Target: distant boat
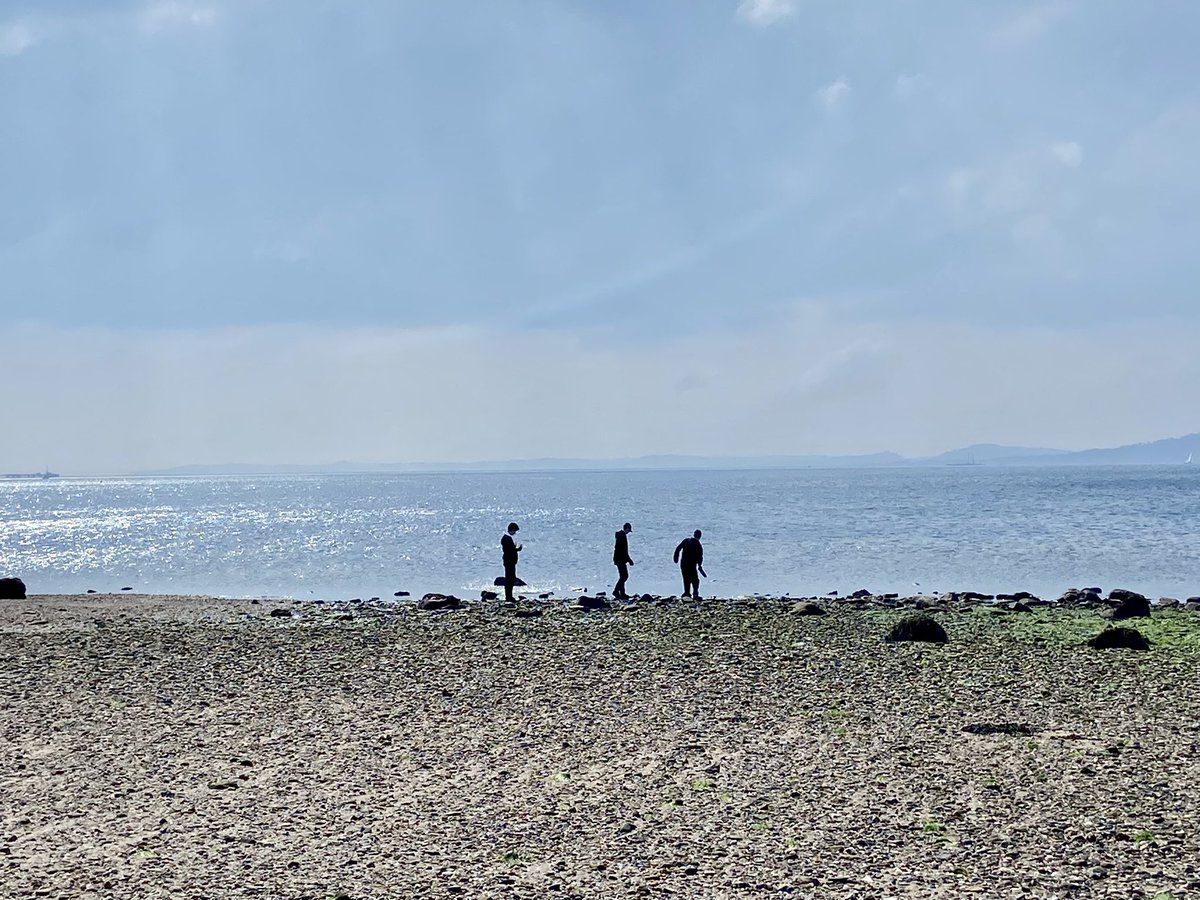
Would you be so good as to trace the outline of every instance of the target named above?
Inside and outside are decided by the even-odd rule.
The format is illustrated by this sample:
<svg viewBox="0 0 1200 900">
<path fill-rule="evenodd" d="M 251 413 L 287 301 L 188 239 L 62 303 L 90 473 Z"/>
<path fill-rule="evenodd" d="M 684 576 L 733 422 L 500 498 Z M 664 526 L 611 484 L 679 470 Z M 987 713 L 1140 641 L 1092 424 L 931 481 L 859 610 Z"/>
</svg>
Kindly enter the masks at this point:
<svg viewBox="0 0 1200 900">
<path fill-rule="evenodd" d="M 47 469 L 45 471 L 32 473 L 10 473 L 0 474 L 0 478 L 5 479 L 36 479 L 47 480 L 61 477 L 58 473 L 52 472 Z"/>
<path fill-rule="evenodd" d="M 1193 460 L 1193 456 L 1191 452 L 1189 452 L 1189 454 L 1186 460 L 1185 459 L 1185 464 L 1191 464 Z"/>
</svg>

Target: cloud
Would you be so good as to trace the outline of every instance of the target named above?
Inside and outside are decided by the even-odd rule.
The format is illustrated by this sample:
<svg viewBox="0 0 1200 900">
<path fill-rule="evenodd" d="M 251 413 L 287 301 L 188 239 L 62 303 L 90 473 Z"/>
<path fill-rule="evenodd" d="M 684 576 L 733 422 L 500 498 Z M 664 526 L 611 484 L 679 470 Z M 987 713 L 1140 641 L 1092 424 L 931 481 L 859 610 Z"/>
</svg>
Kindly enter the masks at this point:
<svg viewBox="0 0 1200 900">
<path fill-rule="evenodd" d="M 154 35 L 179 28 L 205 26 L 215 21 L 217 15 L 216 8 L 187 0 L 156 0 L 142 7 L 138 16 L 139 27 L 145 34 Z"/>
<path fill-rule="evenodd" d="M 901 74 L 895 80 L 892 91 L 893 97 L 899 100 L 910 100 L 926 87 L 928 80 L 923 74 L 918 73 L 914 75 Z"/>
<path fill-rule="evenodd" d="M 40 42 L 40 37 L 28 22 L 17 20 L 0 26 L 0 57 L 10 57 L 17 56 Z"/>
<path fill-rule="evenodd" d="M 843 78 L 839 79 L 821 88 L 814 92 L 815 100 L 825 109 L 831 112 L 837 109 L 851 92 L 851 88 L 848 82 Z"/>
<path fill-rule="evenodd" d="M 1019 44 L 1029 43 L 1045 36 L 1061 22 L 1069 17 L 1076 11 L 1077 3 L 1073 0 L 1039 0 L 1028 9 L 1007 22 L 996 31 L 996 36 L 1002 43 Z"/>
<path fill-rule="evenodd" d="M 794 16 L 796 11 L 796 0 L 740 0 L 736 13 L 737 18 L 751 25 L 759 27 L 765 27 Z"/>
<path fill-rule="evenodd" d="M 1144 398 L 1169 395 L 1178 385 L 1200 383 L 1200 325 L 1169 321 L 1096 327 L 991 330 L 941 323 L 840 322 L 824 306 L 807 304 L 766 327 L 706 336 L 672 337 L 650 347 L 615 343 L 603 334 L 562 330 L 509 334 L 470 329 L 264 327 L 192 332 L 131 332 L 20 327 L 12 336 L 9 364 L 36 375 L 37 392 L 12 378 L 0 383 L 0 405 L 16 428 L 0 450 L 0 471 L 52 468 L 67 473 L 120 473 L 187 463 L 279 463 L 445 461 L 550 456 L 610 457 L 679 452 L 706 454 L 852 453 L 889 449 L 912 454 L 935 452 L 979 440 L 1081 448 L 1195 431 L 1194 414 L 1186 404 L 1150 404 Z M 1124 351 L 1103 367 L 1078 365 L 1116 345 Z M 1036 365 L 979 366 L 982 359 L 1022 359 Z M 623 398 L 618 420 L 608 415 L 614 397 Z M 1102 402 L 1105 416 L 1090 414 Z"/>
<path fill-rule="evenodd" d="M 1082 158 L 1082 147 L 1078 143 L 1071 141 L 1060 141 L 1051 145 L 1050 152 L 1053 158 L 1067 167 L 1075 168 L 1080 165 Z"/>
</svg>

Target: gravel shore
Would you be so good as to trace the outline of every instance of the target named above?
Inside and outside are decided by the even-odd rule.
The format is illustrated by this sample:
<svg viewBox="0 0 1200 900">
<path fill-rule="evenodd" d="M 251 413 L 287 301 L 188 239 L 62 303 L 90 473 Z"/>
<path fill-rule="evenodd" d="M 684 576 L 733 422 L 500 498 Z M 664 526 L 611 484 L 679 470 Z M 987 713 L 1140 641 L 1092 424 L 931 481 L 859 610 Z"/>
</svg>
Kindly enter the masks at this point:
<svg viewBox="0 0 1200 900">
<path fill-rule="evenodd" d="M 1051 608 L 1019 613 L 978 605 L 935 611 L 950 638 L 946 645 L 883 642 L 901 612 L 868 604 L 829 603 L 827 615 L 801 615 L 778 600 L 633 605 L 587 613 L 553 602 L 513 611 L 492 603 L 433 613 L 406 603 L 325 604 L 93 594 L 0 602 L 0 895 L 9 897 L 300 898 L 466 897 L 1171 898 L 1200 897 L 1200 613 L 1167 609 L 1134 623 L 1152 642 L 1151 651 L 1096 651 L 1081 644 L 1105 625 L 1099 610 Z"/>
</svg>

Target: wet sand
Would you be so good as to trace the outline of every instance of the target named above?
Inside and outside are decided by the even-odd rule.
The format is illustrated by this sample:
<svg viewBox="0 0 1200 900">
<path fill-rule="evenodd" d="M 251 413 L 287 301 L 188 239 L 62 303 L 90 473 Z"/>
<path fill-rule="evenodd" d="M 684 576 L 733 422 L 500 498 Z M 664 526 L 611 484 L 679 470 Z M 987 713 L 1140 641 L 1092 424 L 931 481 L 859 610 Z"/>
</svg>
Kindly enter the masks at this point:
<svg viewBox="0 0 1200 900">
<path fill-rule="evenodd" d="M 223 897 L 306 898 L 459 897 L 1184 898 L 1200 892 L 1200 613 L 1170 609 L 1136 624 L 1155 642 L 1151 651 L 1096 651 L 1079 644 L 1103 626 L 1100 611 L 1052 609 L 1020 614 L 966 604 L 934 613 L 951 637 L 947 646 L 882 642 L 898 611 L 834 603 L 826 616 L 801 616 L 783 601 L 654 605 L 585 613 L 554 603 L 517 613 L 489 603 L 435 614 L 400 604 L 305 605 L 286 602 L 97 595 L 0 602 L 0 895 L 12 897 Z M 990 723 L 1018 733 L 974 734 L 963 729 Z"/>
</svg>

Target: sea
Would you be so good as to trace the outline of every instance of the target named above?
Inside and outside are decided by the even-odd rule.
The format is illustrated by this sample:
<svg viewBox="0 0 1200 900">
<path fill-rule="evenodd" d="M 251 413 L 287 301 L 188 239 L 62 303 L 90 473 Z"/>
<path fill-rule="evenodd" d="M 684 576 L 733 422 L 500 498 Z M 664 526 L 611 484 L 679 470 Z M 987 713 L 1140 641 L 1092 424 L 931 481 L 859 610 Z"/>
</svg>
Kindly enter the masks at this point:
<svg viewBox="0 0 1200 900">
<path fill-rule="evenodd" d="M 339 600 L 437 592 L 476 597 L 502 572 L 499 540 L 509 520 L 519 523 L 523 550 L 518 572 L 530 593 L 611 590 L 616 572 L 611 562 L 614 533 L 626 520 L 632 524 L 630 592 L 670 595 L 682 589 L 671 555 L 679 540 L 702 529 L 707 596 L 777 595 L 812 596 L 863 589 L 904 595 L 969 590 L 990 593 L 1026 590 L 1052 599 L 1069 587 L 1129 588 L 1153 596 L 1200 596 L 1200 466 L 1019 468 L 982 465 L 934 468 L 634 471 L 103 478 L 0 481 L 0 575 L 19 575 L 32 593 L 134 592 Z"/>
</svg>

